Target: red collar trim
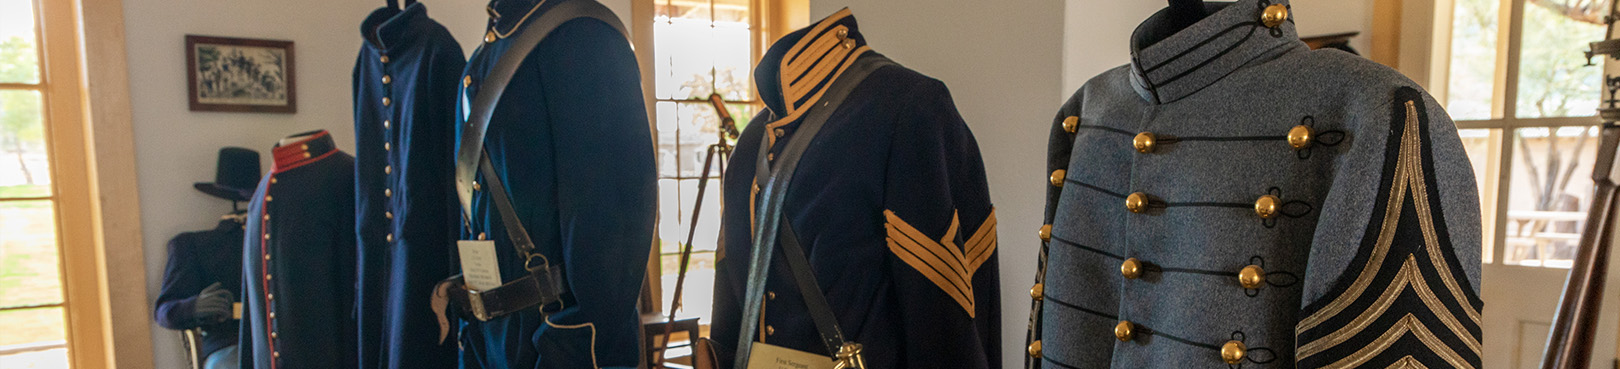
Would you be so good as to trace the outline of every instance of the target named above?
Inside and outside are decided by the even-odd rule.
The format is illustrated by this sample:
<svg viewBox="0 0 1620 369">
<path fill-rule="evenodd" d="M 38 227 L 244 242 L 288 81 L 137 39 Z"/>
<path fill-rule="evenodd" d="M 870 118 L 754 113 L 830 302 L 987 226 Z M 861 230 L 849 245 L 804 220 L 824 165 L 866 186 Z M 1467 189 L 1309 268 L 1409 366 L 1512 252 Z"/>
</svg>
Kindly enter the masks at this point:
<svg viewBox="0 0 1620 369">
<path fill-rule="evenodd" d="M 302 140 L 284 145 L 279 144 L 271 150 L 275 160 L 272 172 L 283 172 L 324 158 L 338 151 L 327 130 L 322 130 L 309 135 Z"/>
</svg>

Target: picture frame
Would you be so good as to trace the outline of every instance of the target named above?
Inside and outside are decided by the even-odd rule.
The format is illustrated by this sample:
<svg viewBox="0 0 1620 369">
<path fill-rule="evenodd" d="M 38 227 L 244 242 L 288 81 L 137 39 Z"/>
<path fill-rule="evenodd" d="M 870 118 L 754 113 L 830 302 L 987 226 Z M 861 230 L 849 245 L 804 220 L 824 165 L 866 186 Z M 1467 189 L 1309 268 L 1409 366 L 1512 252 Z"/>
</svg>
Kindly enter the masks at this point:
<svg viewBox="0 0 1620 369">
<path fill-rule="evenodd" d="M 292 114 L 297 112 L 295 55 L 294 42 L 288 41 L 193 35 L 185 35 L 185 43 L 189 110 L 194 111 L 278 113 Z"/>
</svg>

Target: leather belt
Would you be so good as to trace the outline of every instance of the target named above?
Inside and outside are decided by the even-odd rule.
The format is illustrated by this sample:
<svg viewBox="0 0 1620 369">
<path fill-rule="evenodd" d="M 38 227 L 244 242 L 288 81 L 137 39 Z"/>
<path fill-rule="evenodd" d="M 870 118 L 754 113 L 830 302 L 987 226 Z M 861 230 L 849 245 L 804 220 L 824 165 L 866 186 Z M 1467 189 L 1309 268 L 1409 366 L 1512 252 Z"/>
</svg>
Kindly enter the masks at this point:
<svg viewBox="0 0 1620 369">
<path fill-rule="evenodd" d="M 567 293 L 560 264 L 555 266 L 535 246 L 514 209 L 507 192 L 484 149 L 484 141 L 494 109 L 517 70 L 532 51 L 552 32 L 563 24 L 581 18 L 595 19 L 613 27 L 621 36 L 626 35 L 625 28 L 611 11 L 595 1 L 566 1 L 552 7 L 514 36 L 508 48 L 488 73 L 482 88 L 465 111 L 467 124 L 463 129 L 457 155 L 455 171 L 456 188 L 464 223 L 470 228 L 474 218 L 471 207 L 476 178 L 481 176 L 508 237 L 529 273 L 525 276 L 497 287 L 480 291 L 469 289 L 460 275 L 444 280 L 450 301 L 460 315 L 484 321 L 538 306 L 543 308 L 559 301 Z"/>
</svg>

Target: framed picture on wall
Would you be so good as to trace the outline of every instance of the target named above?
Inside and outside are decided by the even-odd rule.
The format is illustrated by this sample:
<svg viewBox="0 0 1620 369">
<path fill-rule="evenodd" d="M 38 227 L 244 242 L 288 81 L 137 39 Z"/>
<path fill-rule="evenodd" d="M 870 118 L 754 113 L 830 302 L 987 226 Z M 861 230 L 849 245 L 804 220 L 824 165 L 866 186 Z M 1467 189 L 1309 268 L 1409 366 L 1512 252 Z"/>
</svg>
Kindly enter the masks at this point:
<svg viewBox="0 0 1620 369">
<path fill-rule="evenodd" d="M 271 113 L 296 113 L 296 98 L 294 42 L 288 41 L 186 35 L 185 40 L 190 111 L 252 112 Z"/>
</svg>

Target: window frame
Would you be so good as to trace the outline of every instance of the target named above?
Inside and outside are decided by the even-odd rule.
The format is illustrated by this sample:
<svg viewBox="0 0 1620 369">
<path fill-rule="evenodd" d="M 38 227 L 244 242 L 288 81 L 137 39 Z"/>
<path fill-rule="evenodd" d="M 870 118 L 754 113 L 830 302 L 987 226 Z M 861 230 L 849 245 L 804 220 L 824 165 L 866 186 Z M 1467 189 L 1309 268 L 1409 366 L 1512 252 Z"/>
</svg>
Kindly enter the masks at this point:
<svg viewBox="0 0 1620 369">
<path fill-rule="evenodd" d="M 145 304 L 144 278 L 116 278 L 121 275 L 145 276 L 139 237 L 138 208 L 133 200 L 111 201 L 132 206 L 103 209 L 104 201 L 97 194 L 134 196 L 133 145 L 129 134 L 115 135 L 131 128 L 128 112 L 127 65 L 124 60 L 122 13 L 88 9 L 122 9 L 122 0 L 32 0 L 39 74 L 38 82 L 1 84 L 0 90 L 40 91 L 51 195 L 29 199 L 51 201 L 55 217 L 56 241 L 63 298 L 59 305 L 63 310 L 69 366 L 82 369 L 111 368 L 120 362 L 139 367 L 151 362 L 147 309 L 111 309 L 111 305 Z M 92 89 L 85 82 L 93 77 L 120 78 Z M 137 288 L 118 290 L 107 287 L 115 279 L 130 280 L 119 284 Z M 106 248 L 108 243 L 131 244 L 138 247 Z M 113 137 L 94 137 L 90 132 L 100 130 Z M 117 56 L 113 59 L 89 59 L 89 55 Z M 107 118 L 94 123 L 89 118 L 98 114 Z M 108 104 L 91 106 L 90 98 Z M 139 315 L 138 323 L 121 321 Z M 100 142 L 115 145 L 103 151 Z M 86 60 L 100 60 L 91 66 Z"/>
<path fill-rule="evenodd" d="M 1489 179 L 1481 189 L 1481 211 L 1485 264 L 1519 267 L 1565 269 L 1558 267 L 1505 264 L 1508 219 L 1513 160 L 1516 148 L 1514 144 L 1515 131 L 1524 128 L 1596 127 L 1603 123 L 1594 110 L 1591 116 L 1563 117 L 1519 118 L 1518 111 L 1520 60 L 1524 36 L 1524 20 L 1528 0 L 1499 0 L 1496 63 L 1493 77 L 1492 118 L 1476 120 L 1454 120 L 1458 130 L 1488 129 L 1490 142 L 1485 173 L 1475 173 L 1478 178 Z M 1425 85 L 1436 100 L 1445 103 L 1449 93 L 1452 29 L 1455 0 L 1434 0 L 1432 9 L 1413 11 L 1411 5 L 1423 6 L 1424 1 L 1405 1 L 1405 6 L 1380 4 L 1382 10 L 1400 9 L 1397 13 L 1418 14 L 1413 17 L 1403 17 L 1400 28 L 1419 31 L 1432 30 L 1428 43 L 1402 44 L 1396 47 L 1400 52 L 1395 68 Z M 1580 178 L 1587 178 L 1586 173 L 1575 173 Z"/>
</svg>

